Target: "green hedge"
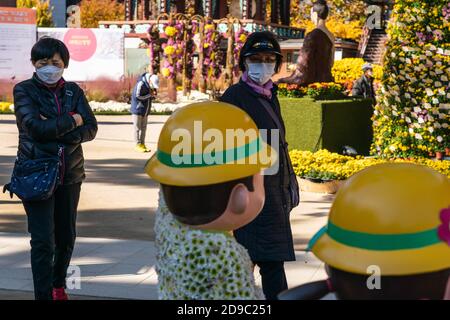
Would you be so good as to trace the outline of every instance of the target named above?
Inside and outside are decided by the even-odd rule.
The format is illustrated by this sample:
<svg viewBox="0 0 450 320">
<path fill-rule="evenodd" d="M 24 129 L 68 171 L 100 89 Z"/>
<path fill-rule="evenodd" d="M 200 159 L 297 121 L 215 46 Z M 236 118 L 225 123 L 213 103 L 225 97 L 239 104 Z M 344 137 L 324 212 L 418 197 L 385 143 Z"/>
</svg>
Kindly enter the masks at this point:
<svg viewBox="0 0 450 320">
<path fill-rule="evenodd" d="M 287 140 L 290 150 L 294 149 L 314 151 L 321 149 L 326 149 L 332 152 L 336 152 L 341 153 L 343 146 L 347 145 L 351 146 L 357 150 L 359 154 L 365 155 L 369 155 L 373 137 L 371 116 L 373 115 L 373 108 L 371 104 L 371 100 L 361 99 L 326 101 L 315 101 L 310 98 L 301 98 L 297 99 L 289 98 L 280 98 L 281 109 L 286 127 Z"/>
</svg>

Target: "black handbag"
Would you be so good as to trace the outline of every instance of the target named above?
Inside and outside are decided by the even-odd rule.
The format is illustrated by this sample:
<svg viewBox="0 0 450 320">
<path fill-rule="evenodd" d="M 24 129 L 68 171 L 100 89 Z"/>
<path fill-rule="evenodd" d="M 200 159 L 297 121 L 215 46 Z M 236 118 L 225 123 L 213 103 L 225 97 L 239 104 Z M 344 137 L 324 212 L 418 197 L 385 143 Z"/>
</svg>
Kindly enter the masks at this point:
<svg viewBox="0 0 450 320">
<path fill-rule="evenodd" d="M 54 193 L 59 184 L 61 184 L 60 178 L 61 166 L 62 166 L 61 155 L 64 149 L 61 147 L 58 152 L 58 156 L 46 158 L 38 159 L 21 160 L 17 159 L 16 160 L 11 178 L 11 182 L 4 186 L 3 193 L 9 191 L 11 198 L 15 193 L 23 202 L 48 200 Z"/>
</svg>

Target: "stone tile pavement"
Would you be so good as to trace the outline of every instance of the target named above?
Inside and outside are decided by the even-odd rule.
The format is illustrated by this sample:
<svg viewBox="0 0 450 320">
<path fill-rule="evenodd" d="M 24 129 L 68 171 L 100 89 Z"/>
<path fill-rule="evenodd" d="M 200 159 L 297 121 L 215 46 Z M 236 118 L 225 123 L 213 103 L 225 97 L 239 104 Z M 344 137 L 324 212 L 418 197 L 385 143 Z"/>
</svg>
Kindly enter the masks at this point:
<svg viewBox="0 0 450 320">
<path fill-rule="evenodd" d="M 79 289 L 68 290 L 69 294 L 78 296 L 78 300 L 84 296 L 91 297 L 129 299 L 157 299 L 157 276 L 154 268 L 155 264 L 155 247 L 153 241 L 124 240 L 80 237 L 77 241 L 71 265 L 79 268 L 81 279 L 81 285 Z M 29 236 L 25 234 L 9 233 L 0 233 L 0 289 L 12 290 L 17 292 L 10 297 L 15 300 L 18 292 L 29 292 L 33 290 L 31 268 L 29 258 Z M 304 283 L 325 278 L 325 274 L 322 263 L 311 254 L 307 254 L 301 251 L 296 251 L 297 261 L 286 263 L 287 276 L 290 287 Z M 0 292 L 0 297 L 8 298 L 8 291 Z M 260 277 L 257 270 L 255 270 L 255 277 L 260 285 Z M 69 269 L 69 276 L 78 270 L 76 269 Z M 33 296 L 25 293 L 29 298 Z"/>
</svg>

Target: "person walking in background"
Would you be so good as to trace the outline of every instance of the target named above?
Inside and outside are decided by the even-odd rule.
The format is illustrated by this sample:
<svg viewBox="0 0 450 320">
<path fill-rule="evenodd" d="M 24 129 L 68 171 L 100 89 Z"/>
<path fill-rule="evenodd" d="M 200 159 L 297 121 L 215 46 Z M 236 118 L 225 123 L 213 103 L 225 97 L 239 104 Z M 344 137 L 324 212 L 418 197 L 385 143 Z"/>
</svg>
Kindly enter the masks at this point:
<svg viewBox="0 0 450 320">
<path fill-rule="evenodd" d="M 11 181 L 4 189 L 21 197 L 28 221 L 28 230 L 31 235 L 31 262 L 35 299 L 40 300 L 68 300 L 65 290 L 67 271 L 70 264 L 76 236 L 76 219 L 82 181 L 85 177 L 83 152 L 81 144 L 94 139 L 97 132 L 97 122 L 83 91 L 76 83 L 66 81 L 61 77 L 69 62 L 69 51 L 63 42 L 49 37 L 40 39 L 31 49 L 31 61 L 36 71 L 31 78 L 16 85 L 13 91 L 16 121 L 19 133 L 19 141 L 17 157 Z M 54 159 L 54 165 L 50 166 L 50 159 Z M 47 181 L 52 179 L 53 183 L 50 187 Z M 24 175 L 19 173 L 29 171 Z"/>
<path fill-rule="evenodd" d="M 159 79 L 157 75 L 149 72 L 146 72 L 139 77 L 137 82 L 133 89 L 131 103 L 131 109 L 133 125 L 133 130 L 135 146 L 135 150 L 139 152 L 150 152 L 150 149 L 147 148 L 145 144 L 145 140 L 148 118 L 148 114 L 150 113 L 152 101 L 156 97 L 159 86 Z"/>
<path fill-rule="evenodd" d="M 367 63 L 362 66 L 363 74 L 358 80 L 356 80 L 352 89 L 352 96 L 358 97 L 362 97 L 368 99 L 372 99 L 374 106 L 376 103 L 376 99 L 374 87 L 373 82 L 373 67 L 371 63 Z"/>
<path fill-rule="evenodd" d="M 280 46 L 272 32 L 254 32 L 249 36 L 240 53 L 239 66 L 243 74 L 239 82 L 226 90 L 220 100 L 234 105 L 246 111 L 255 122 L 259 129 L 274 130 L 279 130 L 279 141 L 271 141 L 269 133 L 268 142 L 272 147 L 276 146 L 279 151 L 279 171 L 273 175 L 265 175 L 264 183 L 266 200 L 260 215 L 247 225 L 233 232 L 237 241 L 247 249 L 254 264 L 259 266 L 262 279 L 263 290 L 267 299 L 274 300 L 280 292 L 288 288 L 284 267 L 284 261 L 295 261 L 295 256 L 290 221 L 290 211 L 299 204 L 299 190 L 296 178 L 289 155 L 285 138 L 285 130 L 279 102 L 276 93 L 276 86 L 270 78 L 281 69 L 282 58 Z"/>
</svg>

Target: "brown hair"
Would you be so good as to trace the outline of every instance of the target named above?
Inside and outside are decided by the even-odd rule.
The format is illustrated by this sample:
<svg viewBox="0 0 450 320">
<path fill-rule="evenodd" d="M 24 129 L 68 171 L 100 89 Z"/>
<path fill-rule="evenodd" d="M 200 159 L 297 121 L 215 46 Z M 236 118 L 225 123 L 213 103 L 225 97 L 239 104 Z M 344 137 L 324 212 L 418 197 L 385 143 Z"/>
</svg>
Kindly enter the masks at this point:
<svg viewBox="0 0 450 320">
<path fill-rule="evenodd" d="M 204 186 L 187 186 L 189 187 L 172 186 L 161 184 L 162 189 L 165 201 L 170 212 L 174 215 L 176 219 L 183 223 L 190 225 L 199 225 L 208 223 L 213 221 L 220 217 L 226 209 L 231 192 L 235 186 L 241 183 L 245 185 L 250 192 L 254 192 L 253 179 L 253 175 L 240 179 L 222 183 Z"/>
</svg>

